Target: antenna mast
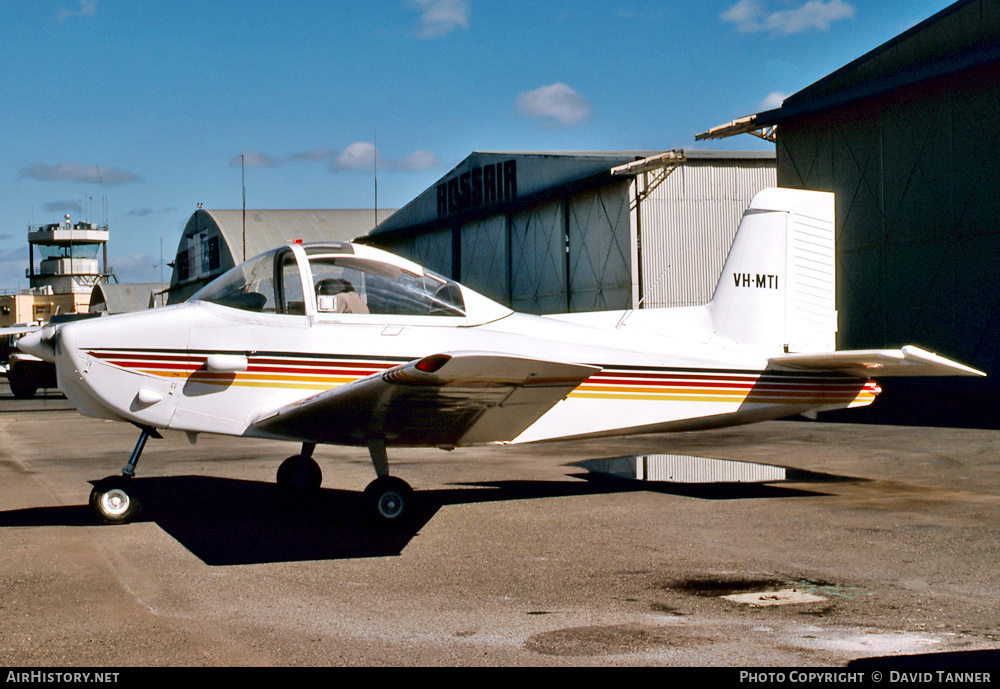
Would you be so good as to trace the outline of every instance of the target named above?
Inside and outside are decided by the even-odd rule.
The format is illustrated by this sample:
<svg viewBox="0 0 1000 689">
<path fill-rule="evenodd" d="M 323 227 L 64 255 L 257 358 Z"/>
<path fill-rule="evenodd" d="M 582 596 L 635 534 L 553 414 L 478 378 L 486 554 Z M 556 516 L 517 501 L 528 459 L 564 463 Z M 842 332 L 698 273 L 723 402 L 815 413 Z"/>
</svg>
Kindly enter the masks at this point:
<svg viewBox="0 0 1000 689">
<path fill-rule="evenodd" d="M 245 172 L 245 154 L 241 152 L 241 164 L 242 186 L 242 228 L 243 258 L 244 262 L 246 259 L 246 195 Z"/>
</svg>

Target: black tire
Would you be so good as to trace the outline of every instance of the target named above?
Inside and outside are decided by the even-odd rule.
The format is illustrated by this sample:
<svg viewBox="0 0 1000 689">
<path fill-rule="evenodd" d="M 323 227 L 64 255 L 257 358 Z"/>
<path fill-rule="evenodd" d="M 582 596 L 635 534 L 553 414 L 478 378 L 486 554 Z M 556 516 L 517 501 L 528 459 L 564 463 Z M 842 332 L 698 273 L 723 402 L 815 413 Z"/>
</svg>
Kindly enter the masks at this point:
<svg viewBox="0 0 1000 689">
<path fill-rule="evenodd" d="M 386 525 L 398 525 L 406 522 L 411 515 L 414 499 L 414 491 L 406 482 L 398 478 L 390 476 L 384 476 L 378 478 L 368 485 L 364 492 L 365 503 L 368 514 L 377 524 Z"/>
<path fill-rule="evenodd" d="M 8 370 L 8 381 L 11 391 L 15 398 L 20 399 L 29 399 L 35 396 L 38 389 L 38 384 L 30 367 L 22 364 L 15 364 Z"/>
<path fill-rule="evenodd" d="M 318 464 L 310 457 L 305 457 L 301 455 L 296 455 L 288 458 L 279 466 L 276 479 L 280 491 L 285 494 L 295 496 L 303 496 L 312 495 L 318 492 L 322 483 L 322 472 Z"/>
<path fill-rule="evenodd" d="M 124 524 L 133 521 L 141 509 L 141 503 L 136 495 L 131 480 L 124 477 L 111 477 L 96 483 L 90 495 L 89 506 L 97 518 L 107 524 Z"/>
</svg>

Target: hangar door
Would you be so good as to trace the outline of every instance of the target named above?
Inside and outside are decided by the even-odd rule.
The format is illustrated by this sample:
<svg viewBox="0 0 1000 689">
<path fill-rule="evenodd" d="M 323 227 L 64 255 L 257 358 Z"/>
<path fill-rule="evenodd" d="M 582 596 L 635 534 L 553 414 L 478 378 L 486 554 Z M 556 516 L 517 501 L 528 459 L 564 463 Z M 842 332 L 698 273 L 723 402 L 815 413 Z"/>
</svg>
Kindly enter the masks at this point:
<svg viewBox="0 0 1000 689">
<path fill-rule="evenodd" d="M 412 261 L 428 269 L 445 276 L 452 277 L 453 267 L 452 248 L 452 231 L 449 227 L 421 234 L 394 242 L 382 244 L 382 248 Z"/>
<path fill-rule="evenodd" d="M 592 192 L 570 198 L 567 227 L 568 239 L 568 272 L 569 312 L 626 309 L 631 303 L 631 256 L 629 201 L 629 183 L 602 187 Z"/>
<path fill-rule="evenodd" d="M 631 302 L 631 286 L 629 184 L 624 182 L 538 205 L 510 216 L 510 306 L 516 310 L 539 314 L 605 310 L 626 308 Z M 478 270 L 499 273 L 496 262 L 480 257 Z M 465 260 L 468 244 L 463 232 L 463 276 L 468 276 Z M 477 240 L 486 232 L 482 224 L 468 236 Z M 488 237 L 501 235 L 497 227 Z M 480 256 L 482 252 L 472 247 L 474 254 Z"/>
<path fill-rule="evenodd" d="M 538 314 L 563 312 L 567 311 L 566 273 L 565 203 L 561 201 L 551 201 L 512 215 L 510 239 L 510 305 L 514 310 Z"/>
<path fill-rule="evenodd" d="M 461 252 L 460 279 L 464 284 L 488 297 L 506 304 L 510 296 L 510 289 L 508 265 L 509 258 L 508 241 L 508 224 L 506 215 L 497 215 L 475 222 L 467 223 L 461 227 Z"/>
</svg>

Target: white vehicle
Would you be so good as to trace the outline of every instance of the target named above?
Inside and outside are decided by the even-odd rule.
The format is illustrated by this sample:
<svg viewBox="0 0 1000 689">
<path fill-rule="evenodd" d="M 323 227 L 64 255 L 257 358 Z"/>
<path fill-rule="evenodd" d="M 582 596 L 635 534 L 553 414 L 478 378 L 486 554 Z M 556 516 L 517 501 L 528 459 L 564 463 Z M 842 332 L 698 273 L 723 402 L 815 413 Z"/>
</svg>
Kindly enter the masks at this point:
<svg viewBox="0 0 1000 689">
<path fill-rule="evenodd" d="M 56 363 L 59 387 L 84 415 L 130 422 L 142 431 L 123 473 L 95 485 L 90 504 L 105 522 L 126 522 L 136 515 L 139 502 L 129 481 L 147 439 L 161 429 L 296 441 L 302 450 L 282 463 L 276 478 L 283 491 L 316 491 L 322 472 L 311 456 L 317 443 L 368 447 L 377 477 L 365 492 L 374 516 L 389 523 L 405 518 L 413 496 L 408 484 L 390 475 L 386 448 L 461 446 L 649 433 L 735 425 L 803 413 L 871 404 L 880 390 L 872 378 L 890 375 L 984 375 L 975 370 L 911 346 L 898 350 L 834 351 L 833 199 L 831 194 L 774 189 L 760 193 L 744 215 L 712 300 L 705 306 L 547 316 L 522 315 L 409 261 L 364 245 L 346 243 L 288 244 L 248 260 L 212 282 L 185 303 L 156 310 L 51 326 L 20 339 L 19 348 Z"/>
</svg>

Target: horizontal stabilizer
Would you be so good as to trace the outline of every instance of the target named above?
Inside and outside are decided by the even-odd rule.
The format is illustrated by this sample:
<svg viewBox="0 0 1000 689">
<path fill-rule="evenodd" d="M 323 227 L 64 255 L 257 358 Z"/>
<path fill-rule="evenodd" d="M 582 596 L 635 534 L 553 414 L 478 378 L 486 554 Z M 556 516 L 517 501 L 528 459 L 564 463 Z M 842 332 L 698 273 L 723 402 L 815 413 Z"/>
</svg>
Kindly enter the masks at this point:
<svg viewBox="0 0 1000 689">
<path fill-rule="evenodd" d="M 808 353 L 779 355 L 768 359 L 772 368 L 781 370 L 804 371 L 829 371 L 870 378 L 886 377 L 935 376 L 986 376 L 984 372 L 972 368 L 911 345 L 907 345 L 897 350 L 849 350 L 815 354 Z"/>
<path fill-rule="evenodd" d="M 389 444 L 411 446 L 455 446 L 512 440 L 600 368 L 491 353 L 445 353 L 428 356 L 320 393 L 276 410 L 252 424 L 249 430 L 253 434 L 312 442 L 362 446 L 372 439 L 383 439 Z"/>
</svg>

